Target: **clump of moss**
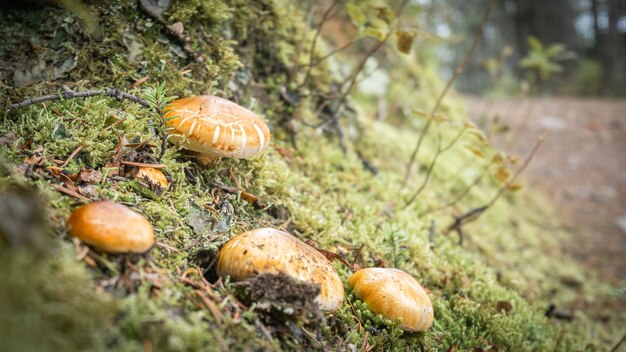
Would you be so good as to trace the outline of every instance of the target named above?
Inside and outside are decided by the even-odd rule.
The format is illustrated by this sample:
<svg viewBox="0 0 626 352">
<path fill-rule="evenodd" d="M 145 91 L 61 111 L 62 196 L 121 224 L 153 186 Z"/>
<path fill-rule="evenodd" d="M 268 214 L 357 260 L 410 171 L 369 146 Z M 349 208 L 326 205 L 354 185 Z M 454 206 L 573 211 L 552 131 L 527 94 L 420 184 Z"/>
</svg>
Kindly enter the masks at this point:
<svg viewBox="0 0 626 352">
<path fill-rule="evenodd" d="M 289 89 L 296 89 L 289 71 L 304 32 L 300 9 L 288 1 L 244 1 L 178 1 L 164 16 L 169 21 L 183 21 L 192 47 L 207 60 L 196 62 L 133 2 L 115 1 L 90 6 L 103 31 L 104 42 L 93 41 L 72 14 L 58 7 L 1 12 L 0 19 L 14 24 L 0 28 L 0 34 L 8 39 L 0 48 L 0 60 L 12 64 L 0 67 L 0 80 L 15 89 L 0 91 L 0 99 L 41 95 L 66 84 L 77 89 L 112 86 L 142 93 L 130 85 L 148 76 L 148 85 L 157 80 L 167 84 L 170 93 L 181 96 L 214 93 L 245 103 L 256 101 L 254 108 L 269 120 L 275 145 L 261 158 L 249 161 L 224 160 L 211 169 L 199 165 L 171 144 L 161 161 L 171 182 L 169 189 L 158 195 L 134 180 L 107 177 L 92 185 L 95 193 L 89 197 L 126 203 L 142 213 L 153 223 L 159 245 L 147 256 L 131 262 L 126 258 L 88 253 L 92 265 L 73 259 L 80 254 L 67 241 L 64 224 L 71 210 L 84 201 L 57 192 L 51 185 L 65 182 L 48 170 L 81 149 L 63 169 L 72 174 L 86 167 L 102 171 L 105 176 L 116 169 L 107 165 L 121 138 L 158 145 L 158 141 L 150 127 L 151 112 L 129 103 L 102 97 L 40 104 L 6 114 L 0 125 L 0 136 L 15 135 L 0 152 L 13 165 L 23 164 L 39 146 L 43 147 L 41 164 L 19 179 L 38 188 L 46 200 L 55 246 L 53 254 L 36 261 L 31 253 L 0 247 L 0 293 L 3 302 L 17 302 L 0 315 L 2 342 L 19 348 L 30 341 L 64 350 L 117 348 L 165 350 L 234 349 L 309 349 L 377 347 L 392 350 L 414 349 L 445 350 L 449 349 L 570 350 L 588 343 L 606 347 L 615 335 L 615 326 L 606 333 L 582 311 L 576 314 L 576 324 L 556 323 L 543 315 L 550 302 L 568 307 L 578 300 L 602 299 L 604 287 L 582 281 L 580 288 L 563 286 L 561 277 L 584 278 L 584 273 L 573 265 L 554 265 L 565 262 L 554 239 L 545 237 L 546 212 L 532 197 L 522 194 L 507 195 L 476 222 L 466 225 L 466 247 L 459 247 L 456 238 L 442 234 L 450 213 L 486 203 L 501 185 L 491 178 L 470 190 L 465 198 L 454 207 L 439 212 L 433 211 L 471 184 L 473 177 L 486 166 L 460 147 L 453 148 L 441 158 L 425 191 L 409 206 L 405 201 L 422 178 L 437 148 L 437 140 L 427 139 L 418 160 L 420 171 L 408 180 L 411 188 L 401 188 L 404 168 L 422 121 L 402 117 L 385 122 L 371 119 L 358 108 L 370 104 L 355 94 L 356 115 L 341 122 L 350 133 L 349 152 L 344 156 L 335 138 L 321 136 L 304 122 L 319 121 L 313 99 L 303 98 L 296 107 L 286 101 L 280 90 L 290 81 Z M 255 228 L 282 226 L 363 266 L 394 266 L 414 274 L 431 293 L 435 309 L 435 325 L 425 333 L 405 334 L 396 325 L 371 313 L 366 306 L 349 294 L 342 309 L 311 327 L 292 321 L 269 328 L 256 311 L 238 303 L 232 283 L 207 282 L 209 270 L 218 248 L 236 233 Z M 405 110 L 423 110 L 434 103 L 439 82 L 431 62 L 419 61 L 392 72 L 397 79 L 397 90 L 407 91 L 411 85 L 401 77 L 419 79 L 419 92 Z M 57 68 L 74 52 L 77 65 L 56 78 L 32 76 L 38 61 Z M 450 124 L 437 126 L 448 141 L 463 118 L 463 109 L 454 103 L 443 106 Z M 213 186 L 215 180 L 257 195 L 266 206 L 252 206 L 238 193 L 228 193 Z M 316 68 L 312 86 L 325 86 L 333 78 L 328 65 Z M 32 84 L 19 87 L 13 79 L 15 69 L 31 73 Z M 477 131 L 462 138 L 459 145 L 473 145 L 481 134 Z M 356 152 L 378 168 L 378 175 L 366 170 Z M 623 315 L 610 314 L 614 326 L 626 320 Z M 37 329 L 21 330 L 32 317 Z M 435 221 L 435 239 L 429 239 L 431 221 Z M 340 277 L 347 279 L 349 270 L 339 267 Z M 309 32 L 304 44 L 310 44 L 313 33 Z M 298 149 L 291 144 L 294 130 Z M 542 256 L 547 247 L 551 256 Z"/>
</svg>

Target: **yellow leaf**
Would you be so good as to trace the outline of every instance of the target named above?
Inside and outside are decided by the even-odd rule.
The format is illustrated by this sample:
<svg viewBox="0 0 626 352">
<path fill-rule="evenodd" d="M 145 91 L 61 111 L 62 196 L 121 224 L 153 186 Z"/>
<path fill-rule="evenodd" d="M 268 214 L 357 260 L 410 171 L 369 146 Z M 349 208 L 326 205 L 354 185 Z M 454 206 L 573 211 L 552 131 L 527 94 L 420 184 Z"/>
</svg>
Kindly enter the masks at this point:
<svg viewBox="0 0 626 352">
<path fill-rule="evenodd" d="M 385 34 L 379 29 L 372 27 L 366 27 L 364 34 L 367 36 L 373 37 L 379 41 L 383 41 L 385 38 Z"/>
<path fill-rule="evenodd" d="M 520 190 L 522 187 L 522 185 L 518 183 L 514 183 L 507 186 L 507 190 L 514 192 Z"/>
<path fill-rule="evenodd" d="M 485 145 L 489 145 L 489 144 L 486 138 L 483 133 L 479 130 L 475 129 L 468 131 L 468 133 L 476 137 L 481 144 Z"/>
<path fill-rule="evenodd" d="M 506 167 L 502 166 L 498 168 L 499 169 L 495 172 L 494 176 L 500 183 L 504 183 L 508 181 L 510 176 L 510 172 L 509 171 Z"/>
<path fill-rule="evenodd" d="M 366 17 L 359 7 L 351 3 L 347 3 L 349 4 L 346 4 L 346 9 L 350 18 L 355 26 L 359 27 L 363 26 L 366 22 Z"/>
<path fill-rule="evenodd" d="M 504 159 L 501 155 L 497 154 L 493 156 L 492 161 L 493 163 L 501 165 L 504 161 Z"/>
<path fill-rule="evenodd" d="M 383 6 L 385 7 L 379 7 L 375 9 L 378 11 L 377 17 L 385 22 L 385 23 L 390 24 L 396 19 L 395 13 L 387 6 Z"/>
<path fill-rule="evenodd" d="M 482 151 L 476 148 L 470 146 L 466 146 L 466 150 L 467 149 L 476 156 L 482 159 L 484 159 L 484 155 Z"/>
<path fill-rule="evenodd" d="M 464 128 L 471 129 L 477 129 L 476 125 L 469 121 L 463 121 L 463 124 Z"/>
</svg>

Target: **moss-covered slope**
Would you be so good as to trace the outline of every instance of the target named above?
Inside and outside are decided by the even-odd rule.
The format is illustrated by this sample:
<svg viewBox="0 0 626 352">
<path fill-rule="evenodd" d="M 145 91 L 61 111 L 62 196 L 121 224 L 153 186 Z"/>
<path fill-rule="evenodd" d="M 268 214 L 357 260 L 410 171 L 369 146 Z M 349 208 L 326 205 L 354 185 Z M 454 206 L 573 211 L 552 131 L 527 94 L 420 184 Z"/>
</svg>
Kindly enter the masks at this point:
<svg viewBox="0 0 626 352">
<path fill-rule="evenodd" d="M 624 316 L 603 308 L 611 288 L 595 282 L 560 254 L 557 241 L 568 237 L 549 218 L 549 205 L 532 193 L 507 193 L 476 222 L 465 226 L 466 244 L 461 248 L 453 234 L 442 235 L 451 214 L 487 203 L 502 185 L 489 177 L 469 191 L 462 201 L 441 211 L 431 211 L 456 198 L 488 164 L 462 146 L 481 146 L 479 130 L 465 135 L 440 160 L 425 191 L 410 206 L 405 203 L 422 179 L 438 144 L 427 138 L 418 159 L 419 169 L 402 189 L 403 172 L 423 121 L 415 118 L 382 122 L 371 118 L 372 104 L 360 96 L 352 103 L 355 113 L 341 115 L 349 143 L 345 156 L 334 136 L 322 134 L 309 125 L 322 123 L 315 99 L 304 98 L 294 105 L 286 101 L 283 88 L 295 89 L 301 76 L 291 71 L 299 50 L 310 45 L 313 33 L 305 30 L 302 11 L 290 1 L 177 1 L 164 17 L 170 24 L 180 20 L 190 37 L 189 46 L 203 59 L 195 60 L 133 1 L 93 2 L 86 7 L 94 14 L 102 40 L 86 32 L 85 19 L 59 7 L 2 10 L 0 54 L 0 98 L 13 100 L 60 91 L 62 84 L 76 90 L 115 87 L 141 95 L 144 87 L 165 81 L 170 95 L 216 94 L 235 100 L 264 116 L 272 129 L 273 145 L 267 153 L 251 161 L 223 160 L 212 168 L 203 167 L 174 145 L 169 145 L 161 162 L 172 184 L 162 195 L 134 179 L 123 178 L 109 162 L 121 140 L 151 145 L 139 152 L 126 147 L 124 157 L 159 154 L 154 113 L 133 103 L 104 97 L 52 102 L 3 113 L 0 129 L 3 162 L 10 170 L 2 174 L 3 216 L 21 212 L 14 199 L 30 200 L 26 185 L 34 185 L 42 193 L 51 234 L 21 247 L 0 243 L 0 340 L 6 350 L 136 350 L 157 351 L 310 349 L 331 350 L 466 350 L 565 351 L 603 348 L 613 341 Z M 371 314 L 363 304 L 348 294 L 343 308 L 313 325 L 299 320 L 270 325 L 253 308 L 240 303 L 230 282 L 213 281 L 211 268 L 218 248 L 238 232 L 264 226 L 279 227 L 361 265 L 398 267 L 414 275 L 429 291 L 435 307 L 435 326 L 425 333 L 405 334 L 395 325 Z M 69 238 L 64 223 L 73 209 L 87 201 L 59 192 L 53 185 L 67 185 L 67 177 L 87 168 L 103 172 L 100 182 L 76 182 L 77 191 L 88 200 L 108 199 L 127 204 L 147 217 L 155 227 L 158 244 L 147 256 L 110 256 L 89 252 Z M 406 111 L 430 109 L 441 86 L 431 65 L 396 57 L 401 68 L 388 74 L 399 79 L 389 94 L 400 97 L 418 82 L 412 98 L 402 102 Z M 437 127 L 448 142 L 464 122 L 463 107 L 450 103 L 442 109 L 451 122 Z M 550 321 L 544 314 L 550 302 L 562 309 L 577 309 L 573 322 Z M 330 65 L 315 69 L 309 87 L 326 87 L 333 77 Z M 240 192 L 228 193 L 222 185 L 239 188 L 260 198 L 252 205 Z M 362 157 L 379 169 L 376 175 L 363 166 Z M 347 268 L 336 263 L 343 280 L 350 274 Z M 435 223 L 434 242 L 429 241 L 431 220 Z"/>
</svg>

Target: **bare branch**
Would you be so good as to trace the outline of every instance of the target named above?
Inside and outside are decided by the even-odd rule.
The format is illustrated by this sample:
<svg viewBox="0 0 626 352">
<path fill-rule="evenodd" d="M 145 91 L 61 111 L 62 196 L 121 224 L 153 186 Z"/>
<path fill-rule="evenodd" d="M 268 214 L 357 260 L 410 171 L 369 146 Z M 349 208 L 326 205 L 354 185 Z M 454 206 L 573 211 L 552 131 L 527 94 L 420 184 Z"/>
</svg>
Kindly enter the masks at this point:
<svg viewBox="0 0 626 352">
<path fill-rule="evenodd" d="M 334 8 L 337 4 L 338 0 L 333 0 L 333 2 L 329 8 L 324 13 L 315 33 L 310 51 L 309 63 L 312 63 L 314 58 L 316 45 L 322 29 L 330 14 Z M 306 85 L 310 76 L 313 66 L 309 64 L 309 66 L 304 80 L 299 87 Z"/>
<path fill-rule="evenodd" d="M 18 103 L 11 104 L 8 110 L 13 110 L 25 107 L 31 105 L 47 101 L 62 100 L 91 97 L 102 95 L 112 97 L 118 100 L 129 100 L 139 104 L 145 107 L 150 107 L 150 105 L 147 101 L 143 99 L 115 88 L 105 88 L 100 90 L 77 91 L 65 90 L 57 94 L 52 94 L 34 98 L 30 98 Z"/>
<path fill-rule="evenodd" d="M 460 138 L 464 134 L 466 127 L 464 126 L 456 136 L 443 148 L 441 148 L 441 134 L 439 131 L 438 138 L 438 147 L 435 155 L 432 160 L 425 177 L 421 184 L 416 191 L 406 203 L 407 206 L 411 204 L 427 186 L 428 182 L 439 157 L 445 152 L 449 150 Z"/>
<path fill-rule="evenodd" d="M 472 188 L 479 184 L 482 179 L 484 175 L 480 175 L 470 184 L 464 189 L 460 192 L 451 200 L 442 206 L 430 209 L 419 214 L 420 217 L 427 214 L 440 211 L 453 206 L 466 196 Z"/>
<path fill-rule="evenodd" d="M 296 73 L 300 67 L 300 56 L 304 47 L 309 30 L 313 15 L 313 5 L 311 4 L 307 12 L 306 21 L 306 25 L 304 29 L 304 32 L 300 41 L 293 56 L 293 60 L 294 64 L 289 72 L 288 79 L 286 86 L 289 86 L 289 83 L 293 80 L 296 75 Z"/>
<path fill-rule="evenodd" d="M 622 343 L 624 343 L 626 340 L 626 332 L 624 335 L 616 344 L 611 350 L 610 352 L 616 352 L 618 350 Z"/>
<path fill-rule="evenodd" d="M 319 65 L 326 60 L 340 52 L 341 52 L 347 49 L 356 43 L 360 38 L 357 38 L 356 40 L 348 42 L 349 43 L 345 44 L 341 47 L 330 52 L 319 59 L 313 63 L 314 62 L 309 62 L 308 66 L 312 66 L 314 67 Z"/>
<path fill-rule="evenodd" d="M 409 178 L 417 156 L 425 136 L 427 133 L 432 123 L 433 119 L 443 100 L 455 79 L 460 74 L 479 43 L 485 26 L 495 2 L 495 0 L 491 0 L 485 12 L 480 24 L 479 29 L 474 36 L 472 44 L 470 48 L 461 61 L 457 65 L 452 75 L 447 82 L 444 88 L 438 97 L 436 102 L 429 116 L 430 117 L 421 132 L 415 147 L 411 155 L 409 163 L 407 166 L 404 179 L 401 188 L 405 187 Z"/>
<path fill-rule="evenodd" d="M 446 234 L 452 231 L 458 232 L 459 238 L 459 244 L 463 245 L 463 233 L 462 226 L 466 223 L 475 220 L 495 204 L 495 203 L 514 183 L 518 177 L 529 164 L 545 139 L 545 134 L 539 137 L 532 150 L 524 162 L 507 183 L 501 187 L 494 197 L 485 205 L 472 209 L 465 213 L 459 216 L 454 216 L 454 222 L 447 227 L 445 231 Z"/>
</svg>

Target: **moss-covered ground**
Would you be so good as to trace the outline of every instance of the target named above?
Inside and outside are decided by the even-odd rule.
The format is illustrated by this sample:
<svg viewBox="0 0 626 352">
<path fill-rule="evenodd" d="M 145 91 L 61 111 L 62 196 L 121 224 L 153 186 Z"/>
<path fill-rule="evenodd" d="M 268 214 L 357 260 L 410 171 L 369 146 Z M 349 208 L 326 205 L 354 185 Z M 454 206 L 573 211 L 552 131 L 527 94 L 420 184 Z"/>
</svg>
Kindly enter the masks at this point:
<svg viewBox="0 0 626 352">
<path fill-rule="evenodd" d="M 505 158 L 483 141 L 481 132 L 472 126 L 439 160 L 427 186 L 414 203 L 405 203 L 421 182 L 438 145 L 435 137 L 426 139 L 407 187 L 401 187 L 407 162 L 424 120 L 418 112 L 430 110 L 442 86 L 432 62 L 395 55 L 397 69 L 388 72 L 394 84 L 387 95 L 406 112 L 406 117 L 373 118 L 375 105 L 367 96 L 355 94 L 340 118 L 349 148 L 344 155 L 335 136 L 309 126 L 322 123 L 314 98 L 303 98 L 293 106 L 285 100 L 280 88 L 294 90 L 304 73 L 290 71 L 297 59 L 305 63 L 309 55 L 297 55 L 304 36 L 309 48 L 314 30 L 305 30 L 302 10 L 289 1 L 192 0 L 175 2 L 165 15 L 167 22 L 181 21 L 191 38 L 190 45 L 205 60 L 195 61 L 132 1 L 88 2 L 102 39 L 86 30 L 85 20 L 60 7 L 5 8 L 0 14 L 0 85 L 2 102 L 58 92 L 63 85 L 76 90 L 115 87 L 140 95 L 144 88 L 165 81 L 170 96 L 217 94 L 249 106 L 268 121 L 272 134 L 272 147 L 253 161 L 223 160 L 213 167 L 202 166 L 178 147 L 169 144 L 162 160 L 171 185 L 164 193 L 155 192 L 138 180 L 123 178 L 109 162 L 121 140 L 154 145 L 143 152 L 157 154 L 160 142 L 155 134 L 154 113 L 136 104 L 104 97 L 49 102 L 2 113 L 2 234 L 7 240 L 0 244 L 0 342 L 9 351 L 46 350 L 143 350 L 147 351 L 216 350 L 438 350 L 563 351 L 604 350 L 619 339 L 626 316 L 611 308 L 621 291 L 602 283 L 561 254 L 558 243 L 569 239 L 552 218 L 549 202 L 528 189 L 506 193 L 477 220 L 464 226 L 465 240 L 461 247 L 454 233 L 443 235 L 451 216 L 487 203 L 503 185 L 498 174 Z M 435 308 L 435 325 L 425 333 L 403 333 L 396 324 L 376 317 L 348 291 L 343 308 L 312 325 L 298 320 L 269 325 L 252 306 L 242 305 L 229 281 L 214 281 L 210 269 L 220 246 L 239 232 L 260 227 L 279 227 L 362 266 L 393 266 L 413 274 L 428 291 Z M 72 209 L 98 198 L 124 203 L 146 216 L 155 227 L 158 244 L 148 255 L 115 256 L 90 252 L 68 236 L 65 223 Z M 444 118 L 431 131 L 439 131 L 446 145 L 464 125 L 464 110 L 451 95 L 441 110 Z M 335 74 L 331 65 L 319 65 L 305 89 L 328 86 Z M 68 181 L 68 177 L 87 168 L 103 172 L 98 182 Z M 240 192 L 230 193 L 214 185 L 222 183 L 256 195 L 260 201 L 251 205 Z M 563 312 L 572 312 L 571 321 L 545 317 L 550 303 Z M 459 201 L 441 210 L 485 171 L 487 175 Z M 85 200 L 58 191 L 53 185 L 73 185 Z M 40 225 L 30 205 L 44 203 L 45 219 Z M 335 263 L 345 283 L 350 269 Z M 376 174 L 364 167 L 363 159 L 377 168 Z M 123 157 L 133 156 L 132 147 L 127 147 Z M 27 190 L 35 186 L 41 200 Z M 18 242 L 10 228 L 17 229 Z"/>
</svg>

